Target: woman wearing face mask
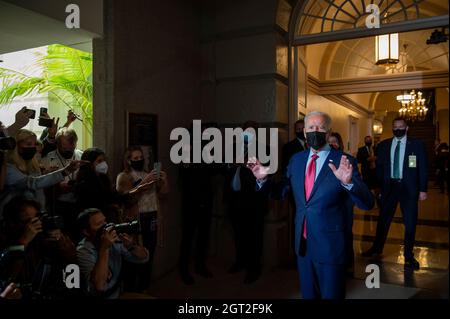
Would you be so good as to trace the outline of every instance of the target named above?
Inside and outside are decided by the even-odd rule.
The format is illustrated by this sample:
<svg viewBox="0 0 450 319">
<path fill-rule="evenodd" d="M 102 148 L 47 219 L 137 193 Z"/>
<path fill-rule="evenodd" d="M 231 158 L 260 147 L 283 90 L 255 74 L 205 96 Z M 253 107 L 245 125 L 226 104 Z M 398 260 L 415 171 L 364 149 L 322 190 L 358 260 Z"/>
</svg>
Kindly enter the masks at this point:
<svg viewBox="0 0 450 319">
<path fill-rule="evenodd" d="M 133 281 L 138 284 L 134 285 L 132 283 L 128 289 L 139 291 L 143 291 L 148 288 L 150 282 L 152 262 L 157 242 L 157 224 L 161 221 L 161 217 L 159 213 L 159 203 L 158 199 L 159 195 L 166 194 L 168 190 L 167 174 L 163 171 L 160 171 L 160 176 L 158 176 L 156 170 L 152 170 L 149 174 L 145 168 L 145 161 L 143 152 L 140 147 L 129 147 L 125 152 L 123 161 L 124 169 L 117 177 L 116 184 L 116 189 L 119 194 L 124 195 L 130 194 L 138 199 L 139 220 L 141 227 L 141 232 L 143 244 L 148 250 L 150 254 L 148 263 L 138 265 L 134 264 L 129 266 L 134 268 L 135 277 Z"/>
<path fill-rule="evenodd" d="M 106 161 L 105 153 L 100 148 L 89 148 L 84 151 L 81 159 L 90 163 L 82 166 L 81 166 L 76 178 L 74 189 L 75 194 L 77 198 L 77 202 L 79 211 L 89 208 L 95 207 L 102 211 L 107 212 L 110 206 L 116 198 L 111 182 L 107 174 L 108 172 L 108 165 Z"/>
<path fill-rule="evenodd" d="M 5 182 L 5 188 L 1 195 L 1 202 L 0 209 L 13 197 L 17 195 L 26 195 L 40 203 L 41 207 L 45 207 L 45 200 L 44 189 L 60 182 L 64 180 L 65 176 L 69 175 L 79 167 L 80 161 L 74 161 L 62 168 L 46 175 L 42 175 L 37 158 L 37 152 L 36 148 L 37 142 L 37 137 L 33 132 L 23 129 L 19 129 L 15 137 L 16 146 L 13 150 L 8 152 L 7 157 L 7 168 Z"/>
<path fill-rule="evenodd" d="M 329 137 L 328 142 L 330 145 L 332 147 L 337 150 L 344 151 L 343 142 L 342 138 L 340 134 L 336 132 L 332 132 Z"/>
</svg>

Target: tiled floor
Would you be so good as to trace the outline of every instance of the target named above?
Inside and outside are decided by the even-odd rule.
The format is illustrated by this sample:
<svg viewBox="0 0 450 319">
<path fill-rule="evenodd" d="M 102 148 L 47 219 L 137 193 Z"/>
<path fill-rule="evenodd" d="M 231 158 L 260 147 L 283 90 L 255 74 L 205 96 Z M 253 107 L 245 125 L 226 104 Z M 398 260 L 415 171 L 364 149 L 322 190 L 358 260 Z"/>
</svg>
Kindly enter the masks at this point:
<svg viewBox="0 0 450 319">
<path fill-rule="evenodd" d="M 188 286 L 181 283 L 179 277 L 175 271 L 163 279 L 155 283 L 150 290 L 150 294 L 156 298 L 199 299 L 231 299 L 296 299 L 301 298 L 299 291 L 299 286 L 297 272 L 292 269 L 280 269 L 264 273 L 262 277 L 252 285 L 243 285 L 244 274 L 231 275 L 226 273 L 218 260 L 214 260 L 209 263 L 215 275 L 212 279 L 205 279 L 201 277 L 195 277 L 196 283 L 192 286 Z M 393 283 L 382 282 L 379 289 L 367 289 L 365 285 L 365 279 L 355 278 L 347 280 L 347 298 L 352 299 L 376 299 L 380 298 L 387 299 L 410 298 L 414 297 L 421 289 L 412 287 L 406 287 Z"/>
<path fill-rule="evenodd" d="M 355 210 L 354 235 L 355 262 L 354 277 L 347 280 L 347 299 L 380 299 L 433 298 L 449 298 L 449 262 L 448 195 L 440 194 L 437 189 L 430 188 L 428 200 L 420 203 L 419 214 L 419 224 L 417 228 L 417 243 L 415 249 L 415 255 L 421 265 L 421 270 L 413 272 L 405 270 L 403 266 L 403 228 L 400 211 L 396 213 L 397 218 L 393 222 L 381 260 L 371 260 L 360 256 L 360 252 L 370 247 L 375 233 L 377 209 L 367 212 Z M 280 268 L 273 270 L 266 270 L 258 281 L 250 285 L 243 285 L 243 274 L 229 275 L 226 271 L 230 264 L 216 258 L 210 258 L 209 265 L 214 274 L 214 278 L 208 279 L 195 277 L 196 283 L 190 287 L 182 283 L 177 271 L 172 272 L 152 284 L 149 293 L 156 298 L 235 298 L 239 299 L 256 298 L 292 299 L 301 298 L 299 291 L 298 275 L 294 268 Z M 380 269 L 381 284 L 379 289 L 369 289 L 365 287 L 366 271 L 366 265 L 373 263 L 379 265 Z"/>
<path fill-rule="evenodd" d="M 448 239 L 449 233 L 448 224 L 444 227 L 440 226 L 417 225 L 416 230 L 416 241 L 422 242 L 422 241 L 431 243 L 437 245 L 443 246 L 448 245 Z M 354 235 L 369 236 L 375 236 L 376 231 L 377 223 L 376 221 L 366 220 L 354 220 L 353 231 Z M 393 222 L 391 225 L 389 234 L 387 238 L 394 239 L 398 239 L 403 240 L 404 236 L 404 228 L 403 224 Z"/>
</svg>

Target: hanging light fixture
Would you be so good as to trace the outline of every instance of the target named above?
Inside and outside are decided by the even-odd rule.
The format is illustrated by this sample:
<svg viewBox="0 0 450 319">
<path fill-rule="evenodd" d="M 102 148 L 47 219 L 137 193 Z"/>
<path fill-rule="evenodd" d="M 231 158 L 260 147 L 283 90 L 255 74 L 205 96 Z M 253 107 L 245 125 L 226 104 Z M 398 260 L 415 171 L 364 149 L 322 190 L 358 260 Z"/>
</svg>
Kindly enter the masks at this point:
<svg viewBox="0 0 450 319">
<path fill-rule="evenodd" d="M 411 101 L 412 97 L 412 95 L 408 93 L 404 92 L 406 93 L 399 95 L 397 95 L 396 100 L 403 105 L 406 104 L 407 104 Z"/>
<path fill-rule="evenodd" d="M 383 132 L 383 125 L 381 120 L 375 119 L 373 122 L 373 126 L 372 127 L 374 136 L 375 135 L 381 135 Z"/>
<path fill-rule="evenodd" d="M 399 63 L 399 46 L 398 33 L 394 34 L 381 35 L 375 37 L 375 51 L 376 65 L 388 66 Z"/>
<path fill-rule="evenodd" d="M 399 116 L 407 120 L 412 122 L 417 121 L 421 121 L 425 120 L 427 114 L 428 108 L 425 104 L 426 99 L 422 97 L 423 93 L 421 91 L 415 92 L 417 91 L 413 90 L 408 94 L 397 95 L 397 101 L 401 103 L 401 107 L 399 110 Z"/>
<path fill-rule="evenodd" d="M 381 35 L 375 37 L 375 57 L 376 65 L 387 66 L 391 66 L 397 64 L 399 61 L 399 37 L 398 33 L 389 34 Z M 390 12 L 386 11 L 385 16 L 387 23 L 389 23 L 388 16 Z M 387 10 L 389 7 L 389 1 L 387 1 Z"/>
</svg>

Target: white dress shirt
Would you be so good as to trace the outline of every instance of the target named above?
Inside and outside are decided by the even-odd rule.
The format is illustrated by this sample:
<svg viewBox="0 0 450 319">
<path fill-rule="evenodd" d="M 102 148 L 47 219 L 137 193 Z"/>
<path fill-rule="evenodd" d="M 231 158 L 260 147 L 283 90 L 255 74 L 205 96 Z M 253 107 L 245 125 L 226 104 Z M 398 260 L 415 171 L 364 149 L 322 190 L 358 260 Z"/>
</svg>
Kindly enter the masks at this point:
<svg viewBox="0 0 450 319">
<path fill-rule="evenodd" d="M 394 161 L 395 149 L 397 145 L 398 141 L 400 141 L 401 142 L 400 147 L 400 158 L 399 163 L 400 167 L 399 172 L 400 179 L 404 178 L 403 177 L 403 166 L 406 147 L 407 137 L 406 133 L 402 138 L 398 139 L 399 138 L 394 137 L 392 141 L 390 153 L 390 162 L 391 172 L 390 177 L 394 179 Z"/>
</svg>

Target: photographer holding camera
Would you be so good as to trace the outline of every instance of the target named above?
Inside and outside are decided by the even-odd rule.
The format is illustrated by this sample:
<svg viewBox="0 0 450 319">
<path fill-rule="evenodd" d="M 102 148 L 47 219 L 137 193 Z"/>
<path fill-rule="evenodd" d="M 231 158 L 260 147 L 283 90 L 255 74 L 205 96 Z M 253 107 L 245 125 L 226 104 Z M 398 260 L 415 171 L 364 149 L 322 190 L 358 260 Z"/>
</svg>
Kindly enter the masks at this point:
<svg viewBox="0 0 450 319">
<path fill-rule="evenodd" d="M 1 225 L 1 231 L 0 246 L 3 250 L 0 256 L 0 290 L 4 289 L 12 282 L 19 288 L 25 299 L 57 299 L 72 295 L 77 292 L 68 290 L 63 283 L 62 270 L 69 264 L 76 263 L 76 253 L 75 246 L 70 239 L 61 232 L 57 216 L 50 216 L 40 213 L 41 208 L 38 202 L 26 197 L 20 196 L 12 199 L 5 207 L 4 214 Z"/>
<path fill-rule="evenodd" d="M 82 232 L 85 237 L 79 243 L 77 249 L 77 257 L 81 272 L 83 289 L 88 295 L 102 298 L 113 299 L 118 298 L 120 294 L 122 281 L 121 276 L 123 260 L 134 263 L 144 263 L 148 261 L 149 257 L 149 252 L 145 247 L 135 244 L 131 236 L 126 233 L 138 232 L 137 222 L 117 225 L 106 223 L 106 218 L 100 210 L 95 208 L 90 208 L 81 212 L 78 218 L 78 223 Z"/>
</svg>

